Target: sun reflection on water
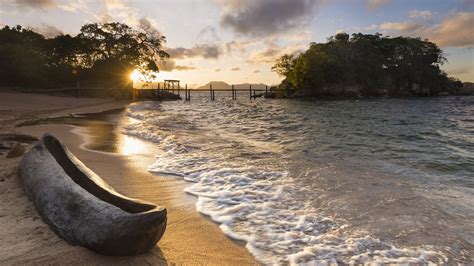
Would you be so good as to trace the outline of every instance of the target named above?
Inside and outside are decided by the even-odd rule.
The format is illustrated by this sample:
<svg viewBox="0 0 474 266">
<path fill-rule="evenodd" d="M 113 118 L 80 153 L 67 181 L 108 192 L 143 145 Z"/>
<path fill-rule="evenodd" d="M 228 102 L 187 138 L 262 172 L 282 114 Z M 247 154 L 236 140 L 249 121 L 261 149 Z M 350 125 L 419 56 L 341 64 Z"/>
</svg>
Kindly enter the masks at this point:
<svg viewBox="0 0 474 266">
<path fill-rule="evenodd" d="M 134 137 L 129 136 L 121 134 L 120 135 L 120 139 L 119 143 L 118 148 L 119 153 L 125 155 L 131 155 L 142 154 L 146 153 L 147 148 L 148 146 L 142 141 Z"/>
</svg>

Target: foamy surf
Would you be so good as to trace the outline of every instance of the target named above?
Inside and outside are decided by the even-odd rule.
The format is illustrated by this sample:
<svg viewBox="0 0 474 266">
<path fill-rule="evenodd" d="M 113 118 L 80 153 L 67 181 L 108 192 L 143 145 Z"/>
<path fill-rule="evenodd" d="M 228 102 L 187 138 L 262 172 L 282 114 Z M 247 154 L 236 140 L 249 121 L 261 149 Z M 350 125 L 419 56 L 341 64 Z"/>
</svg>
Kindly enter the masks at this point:
<svg viewBox="0 0 474 266">
<path fill-rule="evenodd" d="M 229 168 L 211 169 L 199 164 L 205 162 L 192 157 L 189 162 L 180 158 L 178 165 L 174 162 L 179 155 L 172 153 L 168 155 L 159 157 L 157 163 L 150 167 L 150 172 L 169 172 L 172 164 L 176 166 L 174 174 L 183 175 L 185 180 L 195 183 L 184 190 L 198 197 L 196 205 L 197 211 L 210 217 L 214 221 L 220 224 L 220 229 L 228 236 L 235 239 L 245 241 L 247 249 L 261 262 L 265 264 L 280 264 L 284 263 L 297 264 L 346 263 L 423 263 L 427 262 L 442 263 L 447 261 L 443 254 L 429 249 L 429 247 L 412 249 L 402 249 L 369 236 L 367 232 L 360 234 L 365 236 L 351 236 L 346 234 L 347 225 L 332 218 L 323 216 L 306 204 L 292 199 L 292 194 L 299 193 L 285 172 L 267 172 L 249 168 Z"/>
<path fill-rule="evenodd" d="M 197 197 L 196 209 L 219 224 L 220 229 L 229 237 L 244 241 L 248 250 L 263 264 L 298 264 L 313 265 L 339 263 L 347 264 L 390 263 L 402 264 L 413 263 L 450 263 L 450 255 L 444 252 L 450 248 L 427 245 L 397 245 L 389 238 L 380 239 L 364 228 L 354 227 L 353 223 L 336 214 L 345 211 L 343 206 L 337 206 L 327 197 L 333 195 L 323 191 L 316 181 L 332 182 L 330 175 L 320 176 L 315 165 L 311 162 L 301 163 L 308 159 L 289 156 L 288 152 L 299 149 L 305 154 L 310 147 L 294 147 L 293 129 L 298 128 L 300 134 L 307 134 L 305 129 L 293 123 L 290 127 L 269 121 L 265 116 L 258 117 L 244 103 L 240 109 L 242 117 L 250 117 L 242 130 L 242 120 L 235 124 L 229 119 L 228 106 L 196 102 L 195 109 L 177 102 L 158 107 L 151 102 L 131 108 L 126 115 L 134 119 L 123 128 L 123 132 L 155 143 L 161 150 L 156 162 L 148 169 L 152 172 L 171 175 L 193 183 L 185 191 Z M 293 120 L 290 114 L 278 107 L 273 114 L 292 121 L 307 120 L 297 116 Z M 303 165 L 301 169 L 291 172 L 286 170 L 296 165 Z M 302 185 L 300 178 L 313 182 L 311 186 Z M 332 154 L 338 148 L 331 144 L 328 148 Z M 382 199 L 386 204 L 390 204 L 390 199 Z M 236 103 L 230 108 L 239 109 Z M 307 200 L 309 195 L 317 200 Z M 285 132 L 293 132 L 285 137 Z M 303 169 L 313 169 L 307 172 Z"/>
</svg>

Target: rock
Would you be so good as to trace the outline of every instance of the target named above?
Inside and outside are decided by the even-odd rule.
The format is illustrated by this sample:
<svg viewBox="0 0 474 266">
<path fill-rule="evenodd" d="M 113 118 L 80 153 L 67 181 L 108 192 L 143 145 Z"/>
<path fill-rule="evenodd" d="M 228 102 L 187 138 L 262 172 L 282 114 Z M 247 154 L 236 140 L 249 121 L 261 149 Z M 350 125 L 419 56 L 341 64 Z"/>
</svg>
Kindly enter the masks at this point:
<svg viewBox="0 0 474 266">
<path fill-rule="evenodd" d="M 264 98 L 272 99 L 276 98 L 276 93 L 275 91 L 272 91 L 268 92 L 268 93 L 264 95 Z"/>
<path fill-rule="evenodd" d="M 22 143 L 18 143 L 7 153 L 6 158 L 13 158 L 21 156 L 26 152 L 27 146 L 27 145 Z"/>
<path fill-rule="evenodd" d="M 418 83 L 414 83 L 413 85 L 412 83 L 412 87 L 411 90 L 413 94 L 418 95 L 423 95 L 423 91 L 421 91 L 420 85 Z"/>
<path fill-rule="evenodd" d="M 346 86 L 343 84 L 335 84 L 337 85 L 333 85 L 327 88 L 327 91 L 323 91 L 322 94 L 325 95 L 333 96 L 337 97 L 345 95 L 344 94 L 345 89 L 346 91 Z"/>
<path fill-rule="evenodd" d="M 348 97 L 360 97 L 361 95 L 361 88 L 359 86 L 355 85 L 351 86 L 346 86 L 345 89 L 345 96 Z"/>
</svg>

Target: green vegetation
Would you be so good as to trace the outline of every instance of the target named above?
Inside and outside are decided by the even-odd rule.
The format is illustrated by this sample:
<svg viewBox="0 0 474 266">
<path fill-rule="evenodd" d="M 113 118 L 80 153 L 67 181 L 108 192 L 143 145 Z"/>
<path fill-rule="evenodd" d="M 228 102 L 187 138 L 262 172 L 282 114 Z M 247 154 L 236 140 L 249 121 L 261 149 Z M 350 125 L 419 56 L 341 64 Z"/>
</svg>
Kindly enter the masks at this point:
<svg viewBox="0 0 474 266">
<path fill-rule="evenodd" d="M 340 33 L 328 39 L 327 43 L 311 43 L 309 49 L 296 57 L 285 55 L 277 60 L 271 70 L 285 77 L 280 86 L 280 91 L 284 91 L 297 96 L 311 96 L 315 97 L 328 96 L 344 97 L 365 96 L 434 96 L 443 92 L 452 93 L 462 87 L 462 83 L 456 79 L 450 78 L 439 68 L 446 60 L 440 48 L 434 43 L 419 38 L 401 37 L 392 38 L 383 36 L 379 34 L 354 34 L 350 37 L 347 33 Z"/>
<path fill-rule="evenodd" d="M 165 37 L 161 36 L 155 31 L 149 28 L 134 29 L 125 24 L 119 23 L 93 23 L 84 25 L 77 36 L 63 35 L 48 39 L 41 35 L 29 29 L 25 29 L 20 26 L 12 27 L 5 26 L 0 31 L 0 86 L 12 86 L 32 88 L 53 88 L 75 86 L 77 78 L 83 83 L 95 84 L 99 87 L 106 88 L 122 88 L 130 85 L 130 73 L 135 69 L 146 75 L 159 71 L 155 61 L 169 56 L 162 50 L 162 46 L 165 41 Z"/>
</svg>

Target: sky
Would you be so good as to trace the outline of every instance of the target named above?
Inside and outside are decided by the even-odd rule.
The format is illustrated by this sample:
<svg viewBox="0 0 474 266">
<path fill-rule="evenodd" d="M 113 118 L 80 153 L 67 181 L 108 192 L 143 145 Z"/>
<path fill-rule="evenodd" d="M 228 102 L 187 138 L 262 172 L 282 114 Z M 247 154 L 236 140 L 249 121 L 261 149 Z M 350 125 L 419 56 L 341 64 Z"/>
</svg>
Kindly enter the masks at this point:
<svg viewBox="0 0 474 266">
<path fill-rule="evenodd" d="M 166 37 L 165 49 L 171 56 L 160 68 L 159 79 L 179 79 L 193 87 L 212 81 L 224 81 L 230 83 L 256 83 L 277 84 L 283 79 L 270 70 L 277 57 L 285 53 L 296 54 L 308 48 L 310 42 L 325 42 L 327 38 L 341 32 L 381 33 L 385 35 L 420 37 L 437 43 L 443 50 L 448 62 L 441 67 L 447 73 L 464 81 L 474 82 L 474 0 L 0 0 L 0 25 L 21 25 L 32 29 L 48 37 L 60 34 L 78 34 L 82 25 L 94 22 L 123 22 L 135 27 L 146 26 L 154 28 Z"/>
</svg>

